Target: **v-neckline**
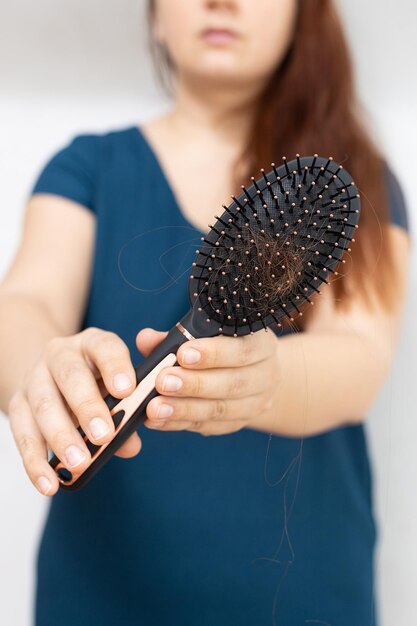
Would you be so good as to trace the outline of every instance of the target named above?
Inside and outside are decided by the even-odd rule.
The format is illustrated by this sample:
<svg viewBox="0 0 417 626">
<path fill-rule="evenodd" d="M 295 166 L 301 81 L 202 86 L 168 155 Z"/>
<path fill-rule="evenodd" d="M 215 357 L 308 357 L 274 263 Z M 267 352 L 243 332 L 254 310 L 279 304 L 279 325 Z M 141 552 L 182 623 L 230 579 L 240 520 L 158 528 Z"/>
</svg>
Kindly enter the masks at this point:
<svg viewBox="0 0 417 626">
<path fill-rule="evenodd" d="M 208 230 L 203 231 L 187 217 L 182 209 L 173 186 L 170 181 L 159 157 L 155 149 L 139 125 L 132 127 L 136 135 L 141 138 L 149 153 L 161 177 L 168 192 L 172 199 L 178 214 L 185 223 L 201 235 L 206 235 Z"/>
</svg>

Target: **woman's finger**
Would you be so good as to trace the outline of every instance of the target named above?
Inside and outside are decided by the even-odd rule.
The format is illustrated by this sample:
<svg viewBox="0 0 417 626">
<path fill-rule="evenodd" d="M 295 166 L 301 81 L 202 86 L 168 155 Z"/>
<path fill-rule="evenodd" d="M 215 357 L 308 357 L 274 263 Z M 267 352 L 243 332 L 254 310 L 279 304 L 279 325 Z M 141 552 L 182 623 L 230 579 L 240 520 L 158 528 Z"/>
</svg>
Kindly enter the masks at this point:
<svg viewBox="0 0 417 626">
<path fill-rule="evenodd" d="M 136 339 L 136 344 L 138 349 L 145 358 L 163 341 L 169 332 L 156 331 L 151 328 L 144 328 L 137 334 Z"/>
<path fill-rule="evenodd" d="M 115 453 L 116 456 L 123 458 L 129 458 L 135 456 L 140 452 L 142 445 L 141 440 L 137 433 L 133 433 L 122 445 Z"/>
<path fill-rule="evenodd" d="M 108 407 L 104 401 L 102 392 L 104 383 L 101 378 L 101 388 L 91 369 L 77 351 L 65 351 L 61 351 L 59 361 L 56 360 L 50 363 L 50 370 L 71 412 L 76 418 L 89 439 L 94 442 L 101 444 L 111 441 L 114 436 L 114 425 Z M 129 458 L 136 455 L 141 450 L 141 440 L 135 432 L 117 451 L 115 455 L 124 458 Z M 97 430 L 98 422 L 102 422 L 101 430 Z"/>
<path fill-rule="evenodd" d="M 247 420 L 237 420 L 235 421 L 222 421 L 214 422 L 194 423 L 187 429 L 192 432 L 196 432 L 200 434 L 205 436 L 230 434 L 239 431 L 247 425 Z"/>
<path fill-rule="evenodd" d="M 108 392 L 118 398 L 126 397 L 133 391 L 136 385 L 136 378 L 135 371 L 130 356 L 130 352 L 124 341 L 115 333 L 108 331 L 104 331 L 98 328 L 90 327 L 79 334 L 81 345 L 82 353 L 92 361 L 97 367 L 101 374 Z"/>
<path fill-rule="evenodd" d="M 263 329 L 253 334 L 241 337 L 230 337 L 222 336 L 194 339 L 181 345 L 177 352 L 178 363 L 185 368 L 198 369 L 240 367 L 254 364 L 268 358 L 272 348 L 278 340 L 275 334 L 271 331 L 267 332 Z"/>
<path fill-rule="evenodd" d="M 54 380 L 66 402 L 76 417 L 89 440 L 102 444 L 111 440 L 114 434 L 114 425 L 108 408 L 100 392 L 96 379 L 84 359 L 78 351 L 69 348 L 61 350 L 59 358 L 52 359 L 49 363 L 49 368 Z"/>
<path fill-rule="evenodd" d="M 158 374 L 155 385 L 158 393 L 165 396 L 180 397 L 221 398 L 241 398 L 259 393 L 265 388 L 265 369 L 256 364 L 245 367 L 239 367 L 219 369 L 212 369 L 191 371 L 178 366 L 165 368 Z"/>
<path fill-rule="evenodd" d="M 262 395 L 255 395 L 246 397 L 243 404 L 241 399 L 170 398 L 159 396 L 152 399 L 147 406 L 147 416 L 152 423 L 167 423 L 168 425 L 175 421 L 199 422 L 204 421 L 222 421 L 251 419 L 264 410 L 263 404 L 265 404 Z"/>
<path fill-rule="evenodd" d="M 32 370 L 30 381 L 26 387 L 26 395 L 29 406 L 35 421 L 44 438 L 52 450 L 69 470 L 75 468 L 86 469 L 90 463 L 91 455 L 84 441 L 67 412 L 62 398 L 48 369 L 42 365 Z"/>
<path fill-rule="evenodd" d="M 150 420 L 146 420 L 145 425 L 152 430 L 169 431 L 176 431 L 187 430 L 204 435 L 217 435 L 233 433 L 244 428 L 247 424 L 247 420 L 230 420 L 208 421 L 197 421 L 183 420 L 168 422 L 158 425 Z"/>
<path fill-rule="evenodd" d="M 9 404 L 8 412 L 11 430 L 17 447 L 27 474 L 34 486 L 44 495 L 52 496 L 56 493 L 59 487 L 59 481 L 54 471 L 48 462 L 47 447 L 46 442 L 41 432 L 34 419 L 29 405 L 24 395 L 20 393 L 16 393 L 12 398 Z"/>
</svg>

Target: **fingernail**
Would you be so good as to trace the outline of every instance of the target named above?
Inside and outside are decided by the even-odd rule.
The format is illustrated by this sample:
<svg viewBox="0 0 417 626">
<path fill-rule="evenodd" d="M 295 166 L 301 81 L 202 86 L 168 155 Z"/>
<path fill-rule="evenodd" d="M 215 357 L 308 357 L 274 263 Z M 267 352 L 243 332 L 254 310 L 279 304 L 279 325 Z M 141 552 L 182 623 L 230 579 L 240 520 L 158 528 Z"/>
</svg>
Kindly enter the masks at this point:
<svg viewBox="0 0 417 626">
<path fill-rule="evenodd" d="M 95 438 L 99 438 L 103 436 L 109 432 L 109 427 L 107 423 L 102 419 L 97 416 L 90 421 L 89 428 L 93 437 Z"/>
<path fill-rule="evenodd" d="M 85 458 L 85 454 L 81 452 L 81 451 L 76 445 L 71 445 L 66 449 L 65 453 L 66 463 L 71 466 L 74 467 L 80 464 Z"/>
<path fill-rule="evenodd" d="M 157 414 L 157 420 L 162 420 L 172 415 L 173 411 L 173 407 L 171 405 L 167 404 L 161 404 L 158 409 Z"/>
<path fill-rule="evenodd" d="M 179 377 L 172 375 L 166 375 L 164 378 L 162 386 L 162 390 L 165 391 L 175 391 L 179 390 L 182 386 L 183 382 L 182 381 Z"/>
<path fill-rule="evenodd" d="M 132 383 L 131 379 L 125 374 L 121 373 L 116 375 L 113 378 L 113 383 L 114 387 L 118 390 L 124 390 L 130 387 Z"/>
<path fill-rule="evenodd" d="M 50 482 L 46 477 L 42 476 L 37 480 L 37 486 L 40 492 L 44 495 L 48 493 L 52 486 Z"/>
<path fill-rule="evenodd" d="M 186 348 L 188 349 L 184 350 L 183 357 L 183 362 L 186 364 L 192 364 L 197 363 L 200 359 L 201 357 L 201 353 L 197 350 L 193 348 Z"/>
</svg>

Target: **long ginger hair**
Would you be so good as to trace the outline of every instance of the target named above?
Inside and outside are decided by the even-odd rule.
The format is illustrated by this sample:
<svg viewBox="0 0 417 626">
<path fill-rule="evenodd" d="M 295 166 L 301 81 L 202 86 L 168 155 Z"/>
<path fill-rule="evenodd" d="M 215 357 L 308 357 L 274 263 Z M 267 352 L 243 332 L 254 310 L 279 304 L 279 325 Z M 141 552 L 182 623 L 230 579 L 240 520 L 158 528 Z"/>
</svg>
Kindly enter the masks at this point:
<svg viewBox="0 0 417 626">
<path fill-rule="evenodd" d="M 388 203 L 384 158 L 369 135 L 362 120 L 364 116 L 357 99 L 351 58 L 341 21 L 332 0 L 298 0 L 298 9 L 293 36 L 287 52 L 271 76 L 267 85 L 257 102 L 252 130 L 249 134 L 244 152 L 250 159 L 246 175 L 242 181 L 242 169 L 236 166 L 235 185 L 238 192 L 242 183 L 248 182 L 251 175 L 258 177 L 263 166 L 268 172 L 270 162 L 280 163 L 282 155 L 292 160 L 296 154 L 330 156 L 350 172 L 360 193 L 362 207 L 359 225 L 350 253 L 345 253 L 346 264 L 338 267 L 339 277 L 332 281 L 336 308 L 347 308 L 352 290 L 372 309 L 376 299 L 388 311 L 393 309 L 395 302 L 395 275 L 392 252 L 386 228 L 389 222 Z M 164 85 L 170 90 L 173 86 L 170 82 L 174 67 L 166 50 L 159 47 L 150 36 L 150 46 L 155 65 Z M 148 0 L 148 20 L 150 32 L 155 9 L 155 0 Z"/>
</svg>

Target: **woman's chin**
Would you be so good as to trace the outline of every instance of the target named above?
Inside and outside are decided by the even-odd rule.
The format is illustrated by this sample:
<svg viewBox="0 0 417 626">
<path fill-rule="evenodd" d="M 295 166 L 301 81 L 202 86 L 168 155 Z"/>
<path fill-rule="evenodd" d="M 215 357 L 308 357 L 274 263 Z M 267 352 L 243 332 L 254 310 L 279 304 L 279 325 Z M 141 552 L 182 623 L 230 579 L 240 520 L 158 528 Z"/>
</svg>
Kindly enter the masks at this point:
<svg viewBox="0 0 417 626">
<path fill-rule="evenodd" d="M 188 69 L 187 74 L 195 80 L 198 79 L 206 83 L 224 85 L 239 85 L 246 84 L 252 81 L 245 70 L 235 64 L 208 63 L 204 64 L 201 64 Z"/>
</svg>

